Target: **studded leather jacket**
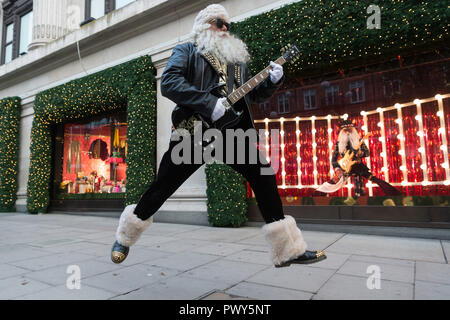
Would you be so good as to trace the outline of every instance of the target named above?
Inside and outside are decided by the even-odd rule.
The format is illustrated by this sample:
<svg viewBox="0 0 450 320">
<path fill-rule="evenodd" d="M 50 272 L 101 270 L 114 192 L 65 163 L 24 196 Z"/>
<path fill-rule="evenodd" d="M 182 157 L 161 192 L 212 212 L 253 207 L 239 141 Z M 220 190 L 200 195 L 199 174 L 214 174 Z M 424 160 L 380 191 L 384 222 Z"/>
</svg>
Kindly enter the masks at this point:
<svg viewBox="0 0 450 320">
<path fill-rule="evenodd" d="M 195 44 L 191 42 L 187 42 L 176 46 L 161 77 L 161 94 L 176 103 L 175 111 L 178 108 L 185 108 L 194 113 L 198 113 L 209 120 L 219 98 L 210 91 L 219 83 L 219 73 L 212 60 L 197 52 Z M 254 128 L 253 118 L 250 109 L 251 104 L 265 101 L 272 95 L 281 84 L 283 79 L 275 85 L 268 78 L 244 97 L 245 101 L 244 116 L 238 125 L 238 127 L 243 129 Z M 247 65 L 243 63 L 236 66 L 235 70 L 239 70 L 234 76 L 235 85 L 239 87 L 251 78 L 251 75 Z"/>
</svg>

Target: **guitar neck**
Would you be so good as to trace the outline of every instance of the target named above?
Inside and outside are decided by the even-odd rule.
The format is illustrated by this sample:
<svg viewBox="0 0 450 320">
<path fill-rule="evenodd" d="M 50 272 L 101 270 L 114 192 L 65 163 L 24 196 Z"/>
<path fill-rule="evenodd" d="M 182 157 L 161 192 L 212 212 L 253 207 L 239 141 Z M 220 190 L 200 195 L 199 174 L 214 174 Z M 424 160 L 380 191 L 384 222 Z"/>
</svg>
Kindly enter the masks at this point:
<svg viewBox="0 0 450 320">
<path fill-rule="evenodd" d="M 272 69 L 268 66 L 241 86 L 228 95 L 228 99 L 233 105 L 256 87 L 262 82 L 270 75 L 269 71 Z M 282 56 L 274 62 L 282 66 L 286 61 Z"/>
</svg>

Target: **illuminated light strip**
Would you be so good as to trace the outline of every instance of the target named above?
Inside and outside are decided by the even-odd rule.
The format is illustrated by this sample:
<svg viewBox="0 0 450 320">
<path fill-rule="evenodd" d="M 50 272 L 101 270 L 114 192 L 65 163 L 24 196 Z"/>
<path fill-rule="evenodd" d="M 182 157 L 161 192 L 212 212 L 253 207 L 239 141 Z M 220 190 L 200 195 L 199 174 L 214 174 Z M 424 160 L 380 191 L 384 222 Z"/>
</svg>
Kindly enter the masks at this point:
<svg viewBox="0 0 450 320">
<path fill-rule="evenodd" d="M 433 185 L 437 186 L 442 185 L 447 185 L 443 182 L 445 181 L 431 181 L 427 184 L 431 186 Z M 408 182 L 406 185 L 409 186 L 422 186 L 422 183 L 420 182 Z M 282 189 L 296 189 L 299 187 L 295 185 L 293 185 L 289 186 L 289 184 Z M 302 188 L 315 188 L 315 186 L 313 185 L 302 185 Z M 399 183 L 390 183 L 391 185 L 396 186 L 406 186 Z M 349 187 L 349 184 L 348 184 L 343 187 L 351 188 L 349 189 L 354 188 L 353 187 L 352 183 Z M 281 186 L 278 186 L 278 188 L 281 188 Z M 376 184 L 374 183 L 373 185 L 375 186 Z"/>
<path fill-rule="evenodd" d="M 420 149 L 418 150 L 421 155 L 422 164 L 421 166 L 423 173 L 423 184 L 427 185 L 428 181 L 427 167 L 426 156 L 426 152 L 424 136 L 423 119 L 421 104 L 421 100 L 417 99 L 413 102 L 415 102 L 417 111 L 416 110 L 416 115 L 415 119 L 417 120 L 419 129 L 418 134 L 420 142 Z"/>
<path fill-rule="evenodd" d="M 363 128 L 365 136 L 367 133 L 368 135 L 368 124 L 367 113 L 364 111 L 362 111 L 361 114 L 363 117 L 363 124 L 364 122 Z M 369 180 L 367 184 L 369 191 L 369 196 L 373 196 L 373 185 L 370 180 Z M 369 157 L 367 157 L 367 167 L 369 168 L 369 172 L 371 168 L 371 164 L 370 151 L 369 153 Z M 365 143 L 366 143 L 368 148 L 371 146 L 369 146 L 369 142 L 366 138 Z"/>
<path fill-rule="evenodd" d="M 377 111 L 379 113 L 380 121 L 381 127 L 380 125 L 381 138 L 383 154 L 383 171 L 386 182 L 389 182 L 389 177 L 387 159 L 386 138 L 385 134 L 384 117 L 384 113 L 383 115 L 384 109 L 382 108 L 378 108 Z"/>
<path fill-rule="evenodd" d="M 265 140 L 266 154 L 266 158 L 267 162 L 270 162 L 270 153 L 269 134 L 269 127 L 268 122 L 269 124 L 269 119 L 266 118 L 264 121 L 265 123 Z"/>
<path fill-rule="evenodd" d="M 312 117 L 294 117 L 296 118 L 284 118 L 284 122 L 294 121 L 298 118 L 300 122 L 301 121 L 311 121 Z M 421 99 L 422 104 L 425 103 L 429 102 L 433 102 L 437 99 L 435 97 L 431 97 L 433 98 Z M 385 112 L 389 111 L 394 110 L 396 109 L 394 105 L 389 107 L 385 107 L 383 108 Z M 316 121 L 317 120 L 327 120 L 328 116 L 315 116 Z M 369 115 L 379 113 L 378 109 L 370 111 L 366 111 L 366 114 Z M 403 107 L 413 106 L 415 105 L 414 101 L 409 103 L 402 103 Z M 443 99 L 450 98 L 450 94 L 446 94 L 445 95 L 441 95 L 439 96 Z M 267 119 L 267 122 L 279 122 L 279 119 Z M 254 120 L 255 123 L 262 123 L 266 121 L 266 119 L 261 119 L 263 120 Z M 344 117 L 342 116 L 333 116 L 330 118 L 335 119 L 340 119 Z"/>
<path fill-rule="evenodd" d="M 330 175 L 333 175 L 334 173 L 332 162 L 333 147 L 332 136 L 331 117 L 331 115 L 328 115 L 327 118 L 327 124 L 328 130 L 327 128 L 328 135 L 329 157 L 330 171 Z"/>
<path fill-rule="evenodd" d="M 448 150 L 443 150 L 445 159 L 443 165 L 446 170 L 446 181 L 427 181 L 426 185 L 441 185 L 450 186 L 450 171 L 448 159 Z M 445 99 L 450 98 L 450 94 L 446 94 L 444 95 L 437 95 L 433 98 L 421 99 L 421 103 L 433 102 L 437 100 L 441 100 L 439 105 L 442 116 L 440 116 L 441 120 L 441 131 L 445 133 L 445 120 L 443 123 L 443 107 L 442 100 Z M 383 121 L 383 130 L 381 130 L 382 136 L 382 143 L 384 152 L 383 163 L 384 161 L 384 166 L 387 170 L 384 172 L 386 181 L 389 181 L 387 162 L 386 145 L 384 125 L 384 118 Z M 380 113 L 381 119 L 383 116 L 382 112 L 385 112 L 396 109 L 394 105 L 390 107 L 378 108 L 378 109 L 366 112 L 366 115 L 370 115 Z M 297 117 L 293 118 L 285 118 L 283 122 L 294 121 L 311 121 L 314 117 Z M 265 119 L 263 120 L 254 120 L 254 123 L 266 123 L 266 130 L 268 134 L 268 123 L 281 121 L 278 119 Z M 417 183 L 408 181 L 407 186 L 423 186 L 424 182 Z M 315 116 L 314 120 L 327 120 L 330 116 Z M 403 107 L 414 106 L 416 101 L 408 103 L 402 103 Z M 441 151 L 448 142 L 446 135 L 442 135 L 444 139 Z M 302 185 L 301 188 L 313 188 L 318 186 L 310 185 Z M 337 119 L 344 118 L 349 115 L 342 116 L 332 116 L 331 119 Z M 297 188 L 300 186 L 296 185 L 294 186 L 284 186 L 284 188 Z M 401 183 L 391 183 L 392 185 L 397 186 L 401 185 Z M 269 155 L 269 150 L 267 150 L 267 155 Z M 422 161 L 427 161 L 425 156 L 424 160 Z"/>
<path fill-rule="evenodd" d="M 284 134 L 284 119 L 282 116 L 280 119 L 280 134 L 281 148 L 281 152 L 282 174 L 282 188 L 286 188 L 285 177 L 286 174 L 285 169 L 285 153 Z"/>
<path fill-rule="evenodd" d="M 299 134 L 300 136 L 299 123 L 299 119 L 297 116 L 296 121 L 296 140 L 297 160 L 297 175 L 298 183 L 297 187 L 300 189 L 302 188 L 301 179 L 301 162 L 300 145 L 300 141 Z"/>
<path fill-rule="evenodd" d="M 317 168 L 317 163 L 316 148 L 317 146 L 315 138 L 316 131 L 315 126 L 315 116 L 313 116 L 312 118 L 311 116 L 312 133 L 312 137 L 313 157 L 313 166 L 314 184 L 315 188 L 318 187 L 318 183 L 317 176 L 318 173 Z"/>
<path fill-rule="evenodd" d="M 448 145 L 445 122 L 444 115 L 443 98 L 441 95 L 437 94 L 435 97 L 438 102 L 439 112 L 438 110 L 438 115 L 440 119 L 440 127 L 439 131 L 441 134 L 442 144 L 440 149 L 442 150 L 444 157 L 444 161 L 443 166 L 445 169 L 446 182 L 448 183 L 450 180 L 450 169 L 448 157 Z"/>
<path fill-rule="evenodd" d="M 403 185 L 407 185 L 408 181 L 406 162 L 405 138 L 404 134 L 402 116 L 402 105 L 400 104 L 396 104 L 397 112 L 397 119 L 396 123 L 398 124 L 399 130 L 399 136 L 397 137 L 400 141 L 400 148 L 399 153 L 401 157 L 402 165 L 400 169 L 401 169 L 403 176 L 402 186 Z"/>
</svg>

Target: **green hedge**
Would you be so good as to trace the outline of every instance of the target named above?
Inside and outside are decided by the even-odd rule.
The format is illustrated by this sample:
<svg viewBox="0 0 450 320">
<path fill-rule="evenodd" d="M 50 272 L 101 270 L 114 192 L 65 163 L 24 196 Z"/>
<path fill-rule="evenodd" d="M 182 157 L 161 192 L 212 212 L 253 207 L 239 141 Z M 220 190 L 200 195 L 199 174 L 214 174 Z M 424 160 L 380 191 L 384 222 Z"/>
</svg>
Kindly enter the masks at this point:
<svg viewBox="0 0 450 320">
<path fill-rule="evenodd" d="M 11 212 L 15 211 L 15 206 L 17 190 L 18 156 L 19 142 L 19 131 L 21 104 L 21 99 L 18 97 L 11 97 L 0 100 L 0 212 Z"/>
<path fill-rule="evenodd" d="M 450 12 L 447 1 L 440 0 L 428 1 L 391 0 L 387 1 L 371 0 L 362 1 L 348 0 L 304 0 L 247 19 L 241 22 L 233 23 L 231 27 L 232 32 L 240 37 L 247 45 L 252 58 L 250 67 L 253 72 L 258 72 L 267 66 L 270 61 L 279 57 L 282 48 L 289 44 L 296 44 L 301 52 L 299 60 L 292 64 L 286 65 L 286 71 L 293 77 L 303 77 L 331 72 L 337 73 L 338 68 L 349 68 L 394 59 L 399 55 L 412 55 L 419 51 L 439 49 L 448 49 Z M 367 29 L 367 20 L 373 13 L 367 14 L 367 8 L 373 4 L 379 6 L 381 11 L 381 29 Z"/>
<path fill-rule="evenodd" d="M 207 164 L 205 169 L 207 181 L 207 196 L 208 220 L 211 225 L 219 227 L 230 226 L 238 227 L 247 221 L 247 203 L 246 196 L 247 186 L 246 181 L 240 174 L 236 172 L 227 165 L 215 163 Z"/>
<path fill-rule="evenodd" d="M 153 181 L 155 174 L 156 144 L 156 106 L 155 71 L 150 57 L 144 56 L 105 70 L 67 83 L 40 93 L 36 96 L 34 108 L 34 118 L 32 127 L 30 153 L 30 169 L 28 183 L 27 209 L 31 213 L 46 212 L 50 198 L 50 181 L 52 166 L 52 147 L 51 126 L 67 121 L 75 121 L 92 117 L 99 114 L 113 111 L 126 107 L 128 124 L 127 133 L 128 144 L 127 167 L 127 181 L 126 204 L 136 203 L 147 186 Z"/>
</svg>

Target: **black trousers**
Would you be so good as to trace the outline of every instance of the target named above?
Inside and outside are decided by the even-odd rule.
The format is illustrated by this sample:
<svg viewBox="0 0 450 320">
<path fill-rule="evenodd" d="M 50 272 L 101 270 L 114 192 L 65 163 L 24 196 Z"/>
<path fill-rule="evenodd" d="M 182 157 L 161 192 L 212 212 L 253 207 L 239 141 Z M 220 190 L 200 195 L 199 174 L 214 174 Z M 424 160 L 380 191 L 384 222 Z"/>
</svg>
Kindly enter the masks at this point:
<svg viewBox="0 0 450 320">
<path fill-rule="evenodd" d="M 257 156 L 257 163 L 251 164 L 249 154 L 253 152 L 259 153 L 255 145 L 251 144 L 247 140 L 245 146 L 245 161 L 242 165 L 237 162 L 238 153 L 243 151 L 235 145 L 234 160 L 234 164 L 227 164 L 233 169 L 241 174 L 249 183 L 254 192 L 261 213 L 265 222 L 269 223 L 284 219 L 282 204 L 278 191 L 275 174 L 274 170 L 265 161 L 265 157 Z M 171 141 L 168 149 L 165 153 L 162 158 L 157 176 L 153 183 L 151 184 L 142 196 L 136 207 L 134 212 L 140 219 L 145 220 L 152 216 L 177 189 L 197 170 L 204 164 L 203 158 L 201 163 L 194 163 L 194 158 L 192 155 L 190 164 L 183 163 L 177 164 L 172 161 L 172 151 L 179 141 Z M 226 159 L 226 142 L 224 139 L 223 148 L 223 159 Z M 272 172 L 270 175 L 261 175 L 261 168 Z M 194 140 L 191 145 L 191 150 L 194 150 Z M 205 143 L 203 147 L 209 147 Z"/>
<path fill-rule="evenodd" d="M 355 163 L 352 168 L 350 172 L 352 174 L 360 176 L 365 178 L 377 184 L 383 191 L 387 196 L 396 196 L 401 195 L 401 192 L 394 187 L 390 184 L 380 179 L 373 175 L 372 174 L 367 166 L 362 163 Z M 359 187 L 362 189 L 362 183 L 363 182 L 359 181 L 360 185 Z"/>
</svg>

